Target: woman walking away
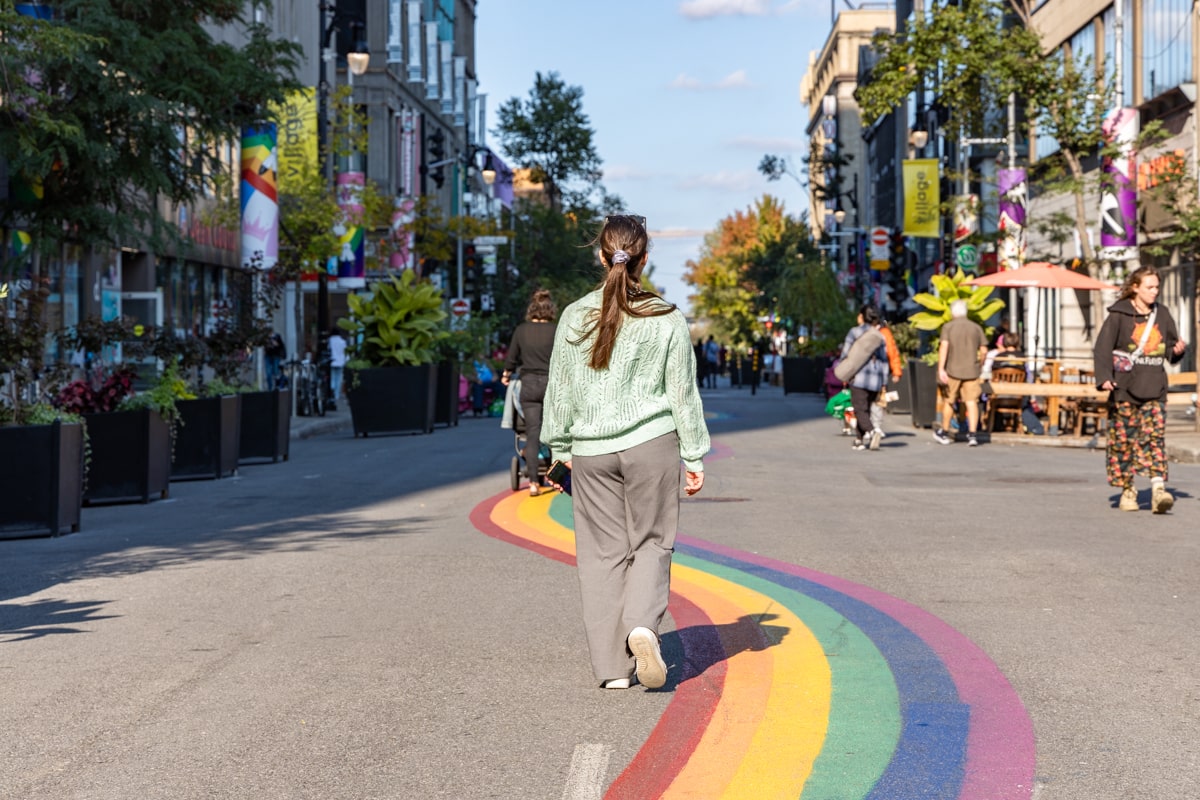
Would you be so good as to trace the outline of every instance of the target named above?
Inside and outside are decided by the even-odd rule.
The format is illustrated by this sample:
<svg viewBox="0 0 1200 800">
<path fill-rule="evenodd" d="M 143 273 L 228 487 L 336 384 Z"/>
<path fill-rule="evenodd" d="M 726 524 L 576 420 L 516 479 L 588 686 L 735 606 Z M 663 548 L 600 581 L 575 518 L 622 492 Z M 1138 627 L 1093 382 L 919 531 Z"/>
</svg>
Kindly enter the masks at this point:
<svg viewBox="0 0 1200 800">
<path fill-rule="evenodd" d="M 841 350 L 843 362 L 838 368 L 845 371 L 839 376 L 849 382 L 850 394 L 856 420 L 854 450 L 878 450 L 882 436 L 879 428 L 875 427 L 870 409 L 877 401 L 881 392 L 886 388 L 889 366 L 885 339 L 879 331 L 881 320 L 877 308 L 864 304 L 857 317 L 858 325 L 847 333 Z"/>
<path fill-rule="evenodd" d="M 543 403 L 547 385 L 549 366 L 556 328 L 554 321 L 557 311 L 550 292 L 545 289 L 538 289 L 533 293 L 524 321 L 515 329 L 505 360 L 501 381 L 506 387 L 515 371 L 519 371 L 519 401 L 526 432 L 524 455 L 530 494 L 537 497 L 540 493 L 539 464 L 540 436 L 542 427 Z"/>
<path fill-rule="evenodd" d="M 1170 312 L 1157 303 L 1160 283 L 1159 273 L 1154 267 L 1143 266 L 1129 275 L 1096 338 L 1094 353 L 1094 370 L 1098 388 L 1110 391 L 1110 423 L 1106 454 L 1106 471 L 1109 484 L 1122 490 L 1119 507 L 1122 511 L 1138 511 L 1137 492 L 1133 485 L 1135 475 L 1140 474 L 1151 479 L 1151 508 L 1154 513 L 1165 513 L 1173 507 L 1174 497 L 1166 490 L 1167 462 L 1165 447 L 1165 419 L 1168 382 L 1164 365 L 1180 361 L 1186 349 L 1186 342 L 1181 340 Z"/>
<path fill-rule="evenodd" d="M 609 215 L 594 243 L 606 275 L 601 286 L 563 310 L 551 359 L 542 436 L 556 457 L 572 469 L 574 523 L 585 632 L 594 674 L 604 688 L 628 689 L 632 676 L 649 689 L 663 686 L 668 671 L 661 655 L 658 631 L 667 608 L 671 562 L 679 514 L 680 460 L 684 463 L 684 489 L 689 496 L 701 491 L 704 481 L 702 458 L 711 447 L 697 384 L 696 363 L 685 318 L 677 308 L 641 286 L 641 273 L 647 262 L 649 241 L 643 216 Z"/>
</svg>

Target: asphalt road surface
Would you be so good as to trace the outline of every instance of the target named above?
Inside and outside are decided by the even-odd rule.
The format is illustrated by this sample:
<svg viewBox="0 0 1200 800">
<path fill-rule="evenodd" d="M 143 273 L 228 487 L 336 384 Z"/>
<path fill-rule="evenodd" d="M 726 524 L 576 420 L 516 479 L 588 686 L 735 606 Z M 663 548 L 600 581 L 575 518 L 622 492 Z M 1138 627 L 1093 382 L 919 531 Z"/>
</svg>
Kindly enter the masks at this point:
<svg viewBox="0 0 1200 800">
<path fill-rule="evenodd" d="M 1196 640 L 1200 466 L 1172 464 L 1173 514 L 1120 513 L 1095 451 L 999 445 L 945 447 L 897 417 L 879 452 L 854 452 L 818 399 L 763 387 L 756 396 L 728 388 L 703 393 L 714 442 L 703 493 L 684 502 L 670 616 L 662 634 L 671 679 L 660 691 L 602 691 L 591 676 L 582 636 L 567 497 L 510 492 L 508 473 L 514 438 L 493 419 L 469 419 L 431 435 L 357 438 L 342 433 L 293 442 L 290 462 L 244 468 L 232 480 L 174 483 L 166 502 L 85 509 L 82 532 L 58 538 L 0 541 L 0 729 L 0 798 L 35 800 L 166 798 L 541 799 L 673 797 L 1110 800 L 1200 798 L 1200 647 Z"/>
</svg>

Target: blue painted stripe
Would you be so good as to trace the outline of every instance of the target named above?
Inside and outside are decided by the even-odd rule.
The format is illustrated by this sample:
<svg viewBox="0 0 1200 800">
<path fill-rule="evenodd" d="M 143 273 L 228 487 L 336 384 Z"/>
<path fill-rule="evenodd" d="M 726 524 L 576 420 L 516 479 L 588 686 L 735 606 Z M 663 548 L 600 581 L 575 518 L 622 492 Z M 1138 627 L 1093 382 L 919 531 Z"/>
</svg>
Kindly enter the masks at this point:
<svg viewBox="0 0 1200 800">
<path fill-rule="evenodd" d="M 867 797 L 871 800 L 954 800 L 961 793 L 969 725 L 969 707 L 963 704 L 946 667 L 927 644 L 895 619 L 865 602 L 810 580 L 693 546 L 677 543 L 678 552 L 725 566 L 804 594 L 831 607 L 867 635 L 882 654 L 892 672 L 900 699 L 902 722 L 900 741 L 886 770 Z"/>
</svg>

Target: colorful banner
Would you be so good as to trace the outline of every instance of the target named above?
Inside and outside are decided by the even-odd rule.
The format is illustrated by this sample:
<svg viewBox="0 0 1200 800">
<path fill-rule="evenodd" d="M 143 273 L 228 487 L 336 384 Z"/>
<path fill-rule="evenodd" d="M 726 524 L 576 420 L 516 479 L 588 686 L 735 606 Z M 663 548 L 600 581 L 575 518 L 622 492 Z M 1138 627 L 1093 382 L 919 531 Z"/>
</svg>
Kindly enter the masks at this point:
<svg viewBox="0 0 1200 800">
<path fill-rule="evenodd" d="M 365 175 L 361 172 L 342 172 L 336 176 L 338 204 L 342 210 L 344 219 L 343 224 L 335 228 L 341 249 L 337 273 L 339 286 L 353 289 L 365 287 L 365 230 L 360 224 L 363 211 L 361 196 L 365 185 Z"/>
<path fill-rule="evenodd" d="M 397 271 L 413 268 L 415 263 L 414 243 L 415 238 L 412 232 L 417 192 L 417 177 L 419 168 L 420 150 L 418 146 L 420 139 L 417 129 L 417 112 L 407 108 L 399 116 L 398 144 L 398 194 L 392 219 L 391 232 L 393 249 L 389 261 L 390 268 Z"/>
<path fill-rule="evenodd" d="M 1100 258 L 1107 260 L 1129 260 L 1137 257 L 1137 235 L 1136 218 L 1137 208 L 1135 143 L 1140 131 L 1139 111 L 1132 108 L 1118 108 L 1109 113 L 1101 127 L 1109 146 L 1119 149 L 1117 157 L 1104 157 L 1102 167 L 1103 175 L 1100 192 Z"/>
<path fill-rule="evenodd" d="M 913 237 L 936 238 L 940 237 L 940 199 L 939 168 L 938 159 L 916 159 L 902 161 L 904 194 L 904 219 L 903 232 L 905 236 Z"/>
<path fill-rule="evenodd" d="M 974 194 L 954 197 L 954 228 L 953 233 L 954 241 L 958 243 L 978 233 L 979 225 L 976 210 L 978 206 L 978 197 Z"/>
<path fill-rule="evenodd" d="M 243 130 L 241 149 L 241 212 L 242 226 L 241 249 L 242 266 L 249 267 L 258 259 L 257 266 L 265 271 L 273 268 L 278 260 L 278 227 L 279 220 L 277 178 L 277 129 L 274 123 L 265 123 L 258 127 L 248 127 Z"/>
<path fill-rule="evenodd" d="M 281 190 L 298 189 L 300 177 L 309 165 L 316 166 L 318 162 L 318 114 L 316 88 L 307 87 L 290 94 L 287 101 L 281 105 L 272 104 L 270 111 L 277 124 L 278 134 L 277 138 L 278 184 Z"/>
<path fill-rule="evenodd" d="M 998 169 L 997 180 L 997 188 L 999 196 L 999 214 L 998 227 L 1002 235 L 999 244 L 998 260 L 1001 268 L 1006 270 L 1019 268 L 1024 262 L 1026 249 L 1026 219 L 1028 195 L 1027 174 L 1023 168 Z"/>
</svg>

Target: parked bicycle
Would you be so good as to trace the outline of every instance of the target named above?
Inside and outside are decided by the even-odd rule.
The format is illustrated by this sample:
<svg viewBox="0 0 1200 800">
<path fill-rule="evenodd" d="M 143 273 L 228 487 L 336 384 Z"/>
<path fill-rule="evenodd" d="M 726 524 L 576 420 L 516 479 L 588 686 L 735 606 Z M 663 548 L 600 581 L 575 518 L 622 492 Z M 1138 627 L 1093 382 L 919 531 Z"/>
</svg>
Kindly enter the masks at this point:
<svg viewBox="0 0 1200 800">
<path fill-rule="evenodd" d="M 282 363 L 281 387 L 292 388 L 295 414 L 299 416 L 324 416 L 326 412 L 326 391 L 323 386 L 324 382 L 316 366 L 307 353 L 303 360 L 292 359 Z"/>
</svg>

